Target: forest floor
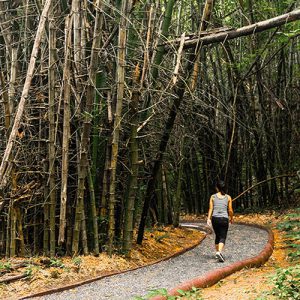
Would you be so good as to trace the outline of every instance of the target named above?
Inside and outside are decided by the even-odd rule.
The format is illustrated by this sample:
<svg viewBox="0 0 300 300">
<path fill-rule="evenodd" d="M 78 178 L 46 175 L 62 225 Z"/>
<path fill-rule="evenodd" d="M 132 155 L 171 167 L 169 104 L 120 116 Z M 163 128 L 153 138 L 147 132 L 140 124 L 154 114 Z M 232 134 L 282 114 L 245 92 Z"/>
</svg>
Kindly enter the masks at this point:
<svg viewBox="0 0 300 300">
<path fill-rule="evenodd" d="M 103 253 L 99 257 L 89 256 L 83 256 L 49 259 L 42 257 L 36 257 L 28 259 L 16 258 L 8 260 L 0 260 L 0 299 L 18 299 L 27 295 L 89 279 L 146 265 L 170 256 L 184 249 L 197 244 L 204 234 L 192 229 L 165 227 L 152 230 L 146 232 L 145 239 L 142 246 L 135 245 L 130 260 L 121 255 L 114 255 L 110 257 Z M 285 268 L 293 264 L 288 260 L 289 240 L 283 231 L 277 228 L 277 224 L 285 220 L 287 214 L 293 211 L 277 212 L 271 211 L 266 213 L 242 215 L 237 215 L 234 220 L 237 221 L 267 225 L 271 227 L 275 236 L 275 248 L 273 254 L 267 263 L 260 268 L 250 269 L 244 269 L 222 280 L 211 288 L 201 290 L 199 298 L 194 295 L 192 299 L 236 300 L 243 299 L 276 299 L 269 295 L 265 296 L 273 287 L 269 277 L 275 274 L 278 267 Z M 25 278 L 8 283 L 1 283 L 3 279 L 21 274 L 27 274 Z M 204 217 L 186 216 L 182 220 L 192 221 L 203 220 Z M 24 262 L 26 266 L 14 271 L 12 267 Z"/>
<path fill-rule="evenodd" d="M 122 255 L 114 255 L 110 257 L 105 253 L 101 253 L 98 258 L 92 255 L 88 256 L 66 257 L 51 259 L 44 257 L 35 257 L 28 259 L 21 258 L 5 259 L 0 259 L 0 299 L 17 299 L 32 294 L 55 288 L 57 288 L 94 278 L 143 266 L 165 259 L 179 252 L 198 244 L 204 234 L 198 231 L 183 228 L 161 227 L 145 232 L 145 238 L 142 245 L 134 245 L 134 248 L 129 259 Z M 23 274 L 26 274 L 30 276 L 4 284 L 4 280 Z M 13 270 L 14 266 L 22 265 L 24 263 L 24 267 Z"/>
</svg>

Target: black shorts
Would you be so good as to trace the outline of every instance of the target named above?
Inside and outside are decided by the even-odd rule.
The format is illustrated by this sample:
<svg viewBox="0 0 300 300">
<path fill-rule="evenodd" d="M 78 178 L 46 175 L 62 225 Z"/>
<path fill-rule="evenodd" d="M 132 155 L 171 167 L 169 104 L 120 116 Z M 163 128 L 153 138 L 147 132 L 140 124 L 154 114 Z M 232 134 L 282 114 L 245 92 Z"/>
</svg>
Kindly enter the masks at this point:
<svg viewBox="0 0 300 300">
<path fill-rule="evenodd" d="M 217 244 L 221 243 L 225 244 L 226 239 L 229 226 L 229 219 L 224 217 L 212 217 L 212 225 L 216 236 L 215 239 L 215 244 Z"/>
</svg>

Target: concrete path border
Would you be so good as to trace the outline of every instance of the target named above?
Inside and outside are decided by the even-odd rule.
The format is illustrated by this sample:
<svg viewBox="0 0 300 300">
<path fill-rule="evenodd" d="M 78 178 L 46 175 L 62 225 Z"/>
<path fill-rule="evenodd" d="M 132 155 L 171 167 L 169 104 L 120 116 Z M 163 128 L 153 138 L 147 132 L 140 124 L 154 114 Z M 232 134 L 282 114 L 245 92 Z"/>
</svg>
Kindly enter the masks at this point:
<svg viewBox="0 0 300 300">
<path fill-rule="evenodd" d="M 266 245 L 262 251 L 257 255 L 251 258 L 236 262 L 228 266 L 209 272 L 202 276 L 192 279 L 181 284 L 175 287 L 168 291 L 169 296 L 176 296 L 181 294 L 177 290 L 187 291 L 191 290 L 193 287 L 198 288 L 202 288 L 209 287 L 213 285 L 222 279 L 246 267 L 258 267 L 264 264 L 269 258 L 272 255 L 274 247 L 274 235 L 271 229 L 265 226 L 261 225 L 241 222 L 237 222 L 236 224 L 250 226 L 262 229 L 267 231 L 269 236 Z M 155 296 L 149 300 L 164 300 L 167 298 L 163 296 Z"/>
<path fill-rule="evenodd" d="M 228 266 L 211 271 L 199 277 L 187 281 L 169 290 L 169 295 L 179 295 L 178 290 L 188 291 L 194 287 L 199 288 L 205 288 L 213 285 L 222 279 L 246 267 L 258 267 L 264 264 L 272 254 L 274 245 L 274 236 L 271 229 L 261 225 L 248 223 L 238 222 L 235 224 L 250 226 L 265 230 L 268 234 L 268 240 L 263 250 L 258 255 L 241 261 L 236 262 Z M 144 265 L 139 267 L 119 272 L 112 272 L 107 274 L 71 284 L 65 286 L 47 290 L 29 295 L 19 298 L 20 300 L 43 296 L 75 288 L 111 276 L 130 272 L 145 267 Z M 186 227 L 196 228 L 207 233 L 194 245 L 165 258 L 154 262 L 148 265 L 154 265 L 180 255 L 196 247 L 206 238 L 207 234 L 211 233 L 207 226 L 200 224 L 196 226 L 187 224 L 185 221 L 182 225 Z M 151 297 L 151 300 L 165 300 L 166 298 L 162 296 Z"/>
<path fill-rule="evenodd" d="M 211 230 L 205 226 L 204 226 L 200 224 L 197 227 L 193 226 L 186 226 L 184 227 L 189 227 L 195 229 L 197 229 L 204 232 L 205 234 L 198 242 L 193 245 L 166 257 L 162 259 L 160 259 L 147 265 L 145 265 L 119 272 L 110 272 L 104 275 L 99 276 L 95 277 L 85 280 L 77 282 L 60 287 L 49 289 L 36 293 L 29 294 L 29 295 L 18 298 L 19 300 L 23 300 L 32 298 L 39 297 L 55 293 L 61 292 L 81 286 L 101 279 L 121 274 L 130 272 L 148 266 L 154 265 L 170 259 L 178 256 L 183 254 L 188 251 L 193 249 L 199 245 L 200 245 L 202 241 L 206 238 L 207 234 L 211 234 Z"/>
</svg>

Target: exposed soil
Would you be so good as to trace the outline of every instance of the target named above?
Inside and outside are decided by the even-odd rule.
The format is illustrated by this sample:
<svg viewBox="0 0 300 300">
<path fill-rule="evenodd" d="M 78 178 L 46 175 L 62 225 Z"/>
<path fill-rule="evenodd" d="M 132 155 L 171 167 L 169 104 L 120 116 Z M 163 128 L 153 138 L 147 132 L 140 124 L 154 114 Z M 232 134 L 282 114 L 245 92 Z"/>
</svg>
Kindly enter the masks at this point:
<svg viewBox="0 0 300 300">
<path fill-rule="evenodd" d="M 50 261 L 47 257 L 36 257 L 28 259 L 20 258 L 16 258 L 8 260 L 4 259 L 0 260 L 0 271 L 6 269 L 19 263 L 26 261 L 32 264 L 12 272 L 7 273 L 0 277 L 0 279 L 7 278 L 20 274 L 30 273 L 30 277 L 9 283 L 4 283 L 0 284 L 0 299 L 17 299 L 26 295 L 62 286 L 112 273 L 131 269 L 152 263 L 170 256 L 186 248 L 196 245 L 204 234 L 199 231 L 181 228 L 164 227 L 166 228 L 157 228 L 151 231 L 145 233 L 145 239 L 142 246 L 135 245 L 130 258 L 126 258 L 121 255 L 114 255 L 110 257 L 105 253 L 101 253 L 99 257 L 92 256 L 79 256 L 74 258 L 68 257 L 54 259 Z"/>
</svg>

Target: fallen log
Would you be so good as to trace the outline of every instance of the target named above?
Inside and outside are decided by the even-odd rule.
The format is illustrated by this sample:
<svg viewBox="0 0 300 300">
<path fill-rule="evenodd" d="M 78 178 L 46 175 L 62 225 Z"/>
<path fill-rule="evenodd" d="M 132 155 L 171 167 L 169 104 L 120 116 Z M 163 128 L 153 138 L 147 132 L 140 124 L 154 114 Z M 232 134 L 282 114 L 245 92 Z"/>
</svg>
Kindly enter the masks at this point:
<svg viewBox="0 0 300 300">
<path fill-rule="evenodd" d="M 262 21 L 249 25 L 236 29 L 228 30 L 210 34 L 199 38 L 195 38 L 185 41 L 184 45 L 184 49 L 197 47 L 197 44 L 202 45 L 202 46 L 217 43 L 221 43 L 233 39 L 244 36 L 255 34 L 273 28 L 281 26 L 294 21 L 300 20 L 300 9 L 296 9 L 291 12 L 266 20 Z M 180 42 L 178 40 L 169 42 L 165 44 L 166 50 L 172 48 L 178 47 Z"/>
<path fill-rule="evenodd" d="M 23 262 L 12 266 L 10 266 L 2 270 L 0 270 L 0 276 L 5 275 L 3 274 L 9 273 L 20 268 L 26 267 L 29 264 L 25 262 Z"/>
<path fill-rule="evenodd" d="M 10 282 L 18 280 L 29 276 L 26 274 L 18 274 L 20 275 L 11 276 L 6 278 L 0 279 L 0 284 L 3 283 L 10 283 Z"/>
</svg>

